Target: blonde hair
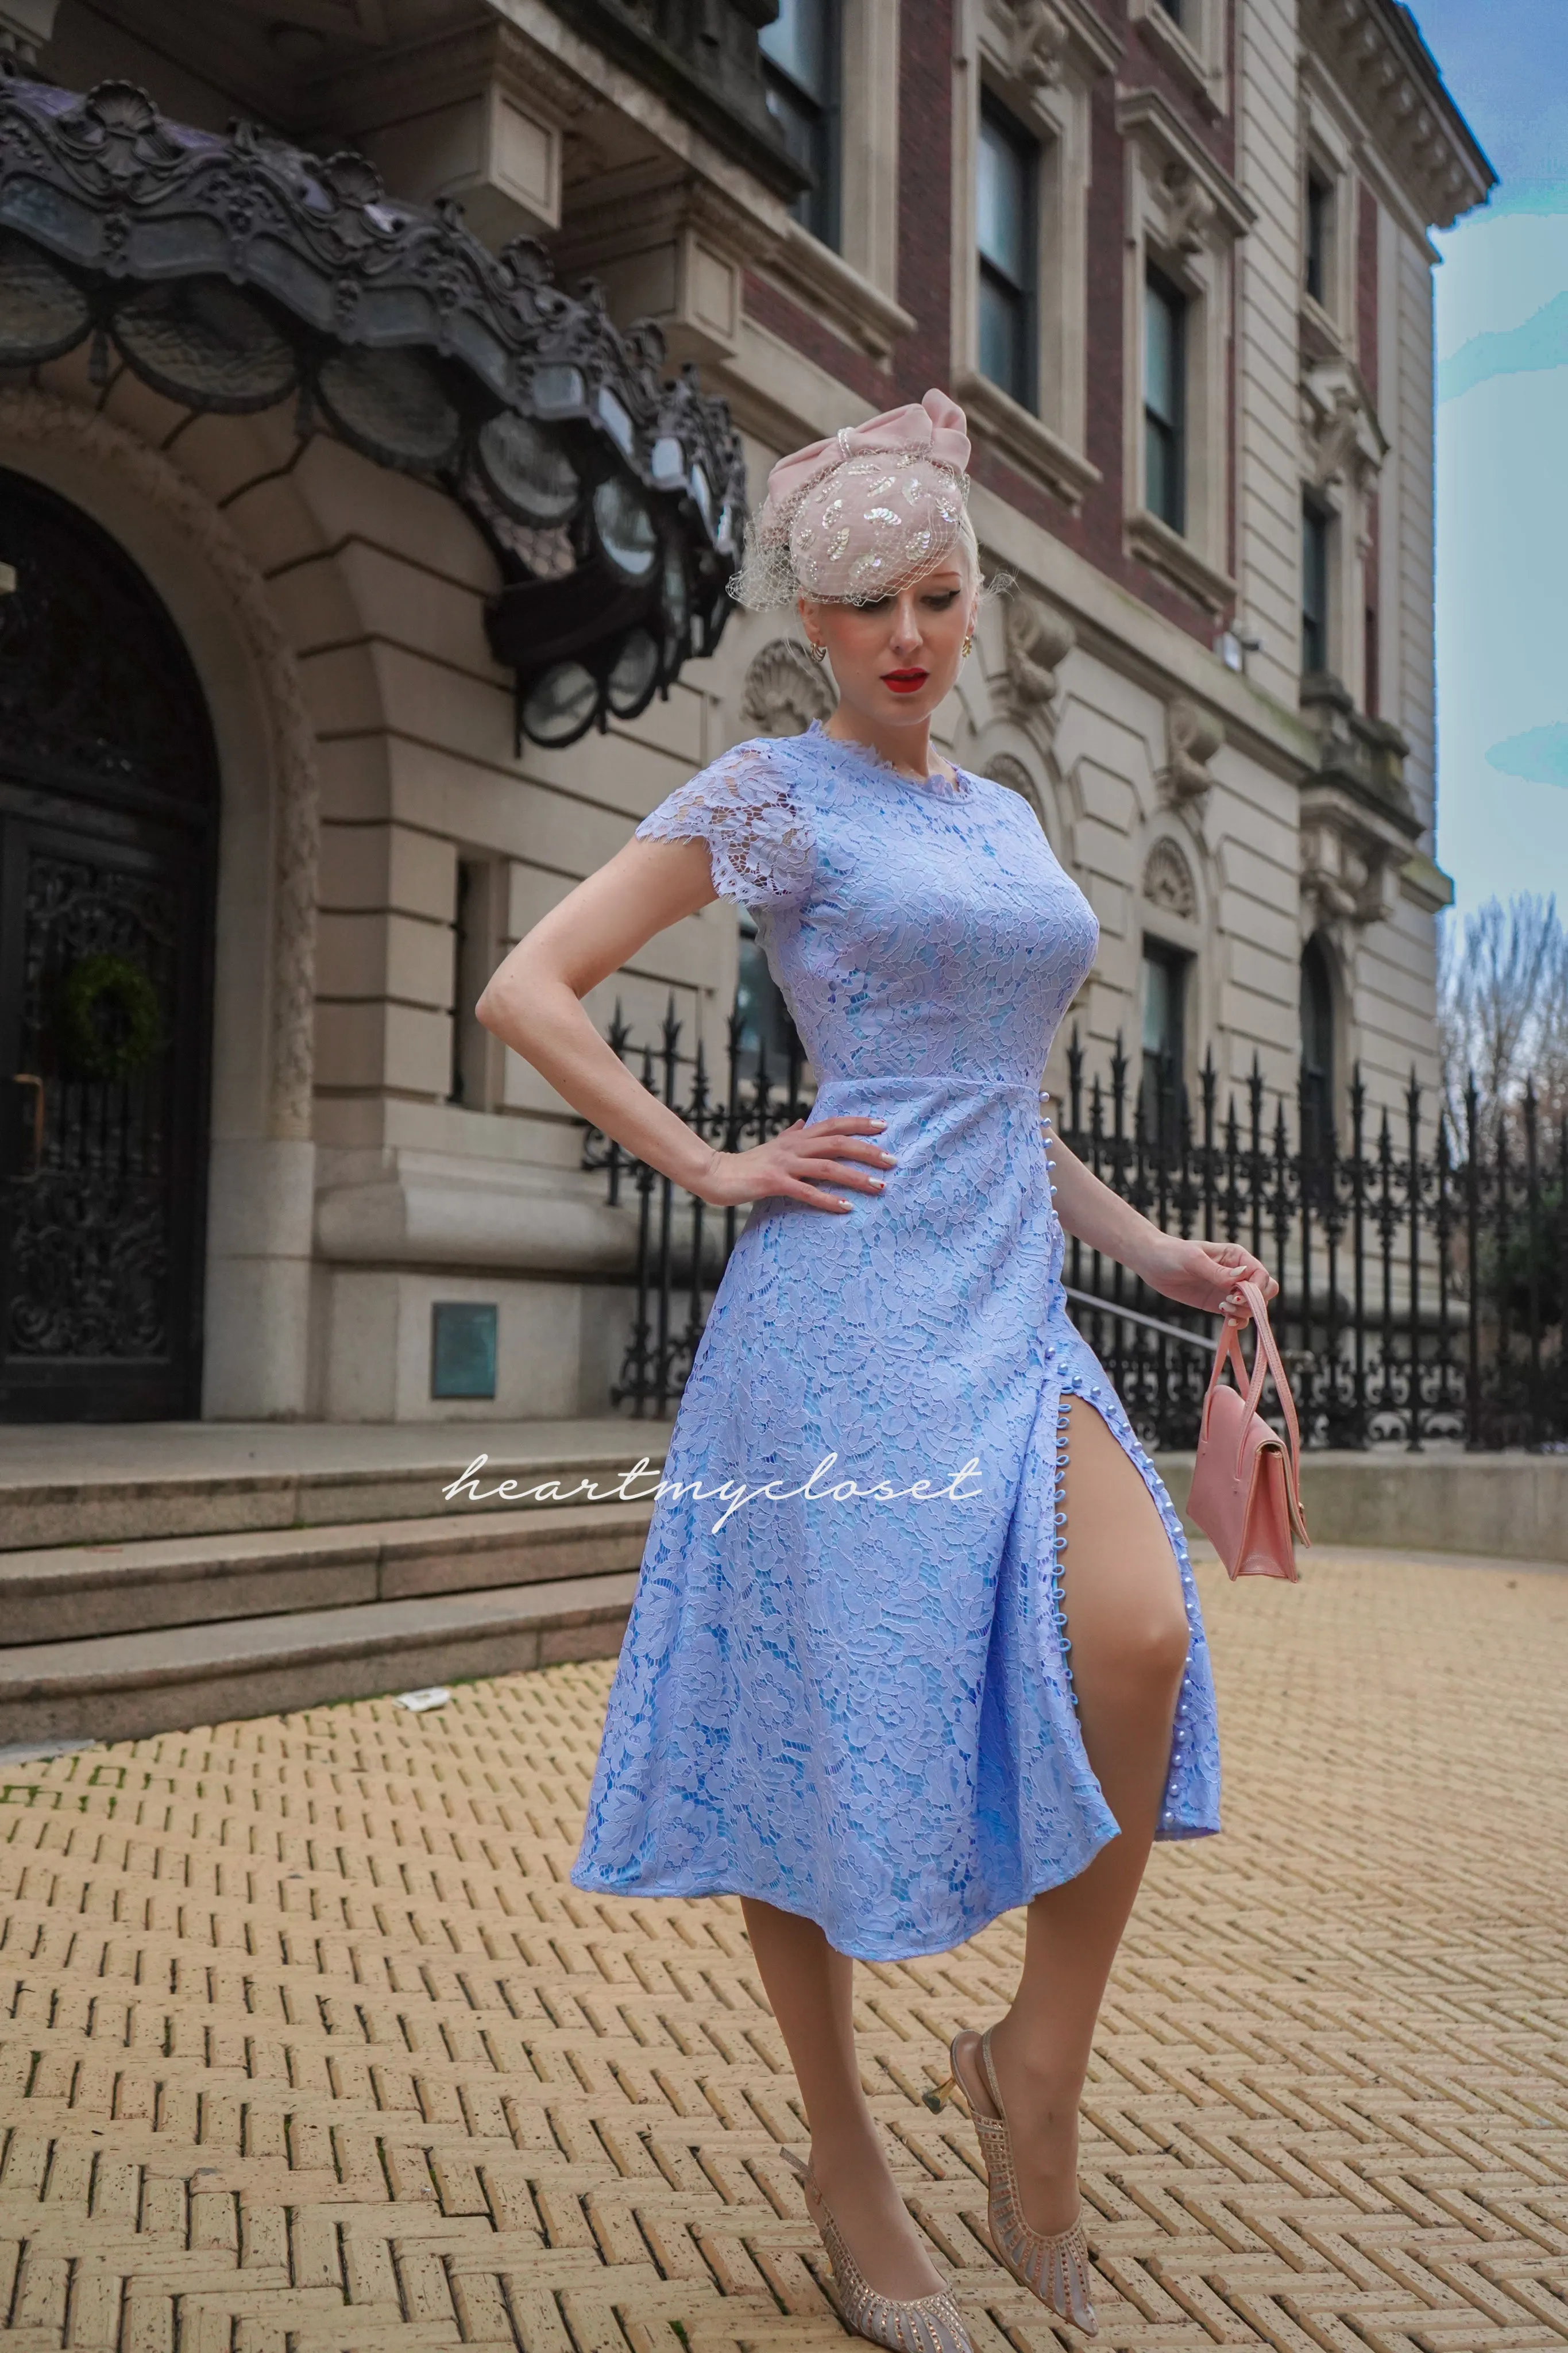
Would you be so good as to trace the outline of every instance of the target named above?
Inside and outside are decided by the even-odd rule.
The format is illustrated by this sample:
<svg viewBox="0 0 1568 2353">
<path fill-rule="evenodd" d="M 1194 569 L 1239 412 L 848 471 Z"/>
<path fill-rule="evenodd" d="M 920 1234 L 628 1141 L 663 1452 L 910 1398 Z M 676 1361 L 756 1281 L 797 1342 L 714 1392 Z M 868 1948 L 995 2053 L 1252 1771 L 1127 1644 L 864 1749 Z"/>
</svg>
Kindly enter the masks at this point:
<svg viewBox="0 0 1568 2353">
<path fill-rule="evenodd" d="M 976 607 L 982 608 L 996 597 L 1007 596 L 1016 586 L 1016 575 L 1002 566 L 986 575 L 982 569 L 979 546 L 973 522 L 966 505 L 962 513 L 958 536 L 964 549 L 973 585 L 976 592 Z"/>
</svg>

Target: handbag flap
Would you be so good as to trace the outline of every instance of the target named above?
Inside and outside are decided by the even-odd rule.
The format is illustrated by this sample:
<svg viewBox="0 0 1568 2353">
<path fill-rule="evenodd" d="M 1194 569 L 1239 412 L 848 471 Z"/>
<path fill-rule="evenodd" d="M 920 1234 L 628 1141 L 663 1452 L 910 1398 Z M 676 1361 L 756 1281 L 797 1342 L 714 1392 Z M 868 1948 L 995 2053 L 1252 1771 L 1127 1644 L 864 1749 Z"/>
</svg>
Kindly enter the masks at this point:
<svg viewBox="0 0 1568 2353">
<path fill-rule="evenodd" d="M 1205 1398 L 1188 1507 L 1189 1515 L 1215 1545 L 1230 1575 L 1268 1574 L 1296 1580 L 1292 1536 L 1310 1545 L 1299 1490 L 1300 1431 L 1293 1401 L 1269 1325 L 1260 1287 L 1250 1282 L 1240 1286 L 1255 1323 L 1255 1361 L 1248 1376 L 1236 1324 L 1227 1318 L 1222 1332 Z M 1273 1378 L 1286 1428 L 1284 1440 L 1257 1412 L 1266 1370 Z M 1229 1366 L 1239 1385 L 1233 1387 L 1221 1377 Z"/>
</svg>

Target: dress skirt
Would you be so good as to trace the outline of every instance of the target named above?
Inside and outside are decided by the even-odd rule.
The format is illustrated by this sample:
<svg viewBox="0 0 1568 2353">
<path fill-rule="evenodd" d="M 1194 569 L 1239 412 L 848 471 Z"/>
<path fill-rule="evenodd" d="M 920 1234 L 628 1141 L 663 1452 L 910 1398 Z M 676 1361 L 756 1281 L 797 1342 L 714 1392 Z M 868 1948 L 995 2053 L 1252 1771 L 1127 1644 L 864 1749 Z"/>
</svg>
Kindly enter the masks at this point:
<svg viewBox="0 0 1568 2353">
<path fill-rule="evenodd" d="M 810 1118 L 850 1111 L 886 1118 L 886 1189 L 835 1213 L 775 1195 L 757 1204 L 723 1272 L 674 1425 L 572 1878 L 578 1889 L 656 1895 L 749 1894 L 817 1922 L 839 1952 L 890 1961 L 947 1950 L 1003 1912 L 1079 1873 L 1118 1831 L 1083 1747 L 1061 1598 L 1068 1398 L 1079 1396 L 1101 1414 L 1155 1499 L 1180 1568 L 1191 1635 L 1157 1836 L 1184 1839 L 1218 1830 L 1219 1761 L 1209 1655 L 1181 1523 L 1100 1363 L 1069 1320 L 1037 1085 L 1010 1080 L 866 1075 L 824 1082 Z"/>
</svg>

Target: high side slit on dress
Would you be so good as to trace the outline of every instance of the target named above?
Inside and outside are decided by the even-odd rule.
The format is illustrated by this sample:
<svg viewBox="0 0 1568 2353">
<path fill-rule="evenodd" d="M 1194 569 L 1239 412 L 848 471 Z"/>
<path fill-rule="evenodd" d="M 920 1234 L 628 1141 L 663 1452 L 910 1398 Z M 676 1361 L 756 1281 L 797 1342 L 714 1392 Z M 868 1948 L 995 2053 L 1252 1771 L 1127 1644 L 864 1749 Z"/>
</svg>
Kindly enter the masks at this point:
<svg viewBox="0 0 1568 2353">
<path fill-rule="evenodd" d="M 815 726 L 801 737 L 742 744 L 670 794 L 636 829 L 643 838 L 706 839 L 716 890 L 749 906 L 819 1082 L 808 1121 L 847 1112 L 887 1120 L 882 1193 L 844 1188 L 847 1213 L 773 1195 L 756 1204 L 723 1271 L 672 1430 L 572 1878 L 584 1890 L 668 1895 L 739 1893 L 816 1921 L 839 1952 L 886 1961 L 946 1950 L 1007 1909 L 1079 1873 L 1118 1830 L 1088 1760 L 1078 1719 L 1061 1594 L 1068 1396 L 1079 1395 L 1101 1414 L 1156 1501 L 1180 1569 L 1191 1638 L 1156 1835 L 1181 1839 L 1218 1830 L 1219 1757 L 1208 1650 L 1179 1517 L 1097 1358 L 1068 1319 L 1040 1103 L 1043 1071 L 1057 1027 L 1094 959 L 1097 921 L 1020 795 L 968 773 L 918 781 Z"/>
</svg>

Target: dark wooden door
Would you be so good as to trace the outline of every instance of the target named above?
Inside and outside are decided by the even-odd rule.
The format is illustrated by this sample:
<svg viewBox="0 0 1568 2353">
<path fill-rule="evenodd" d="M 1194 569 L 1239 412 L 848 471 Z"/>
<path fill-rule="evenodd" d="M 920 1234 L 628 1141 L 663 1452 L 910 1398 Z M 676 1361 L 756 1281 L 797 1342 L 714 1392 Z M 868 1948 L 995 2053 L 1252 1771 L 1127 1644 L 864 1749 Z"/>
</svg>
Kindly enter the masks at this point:
<svg viewBox="0 0 1568 2353">
<path fill-rule="evenodd" d="M 121 549 L 80 512 L 24 479 L 0 471 L 0 559 L 16 576 L 0 603 L 0 1415 L 6 1420 L 179 1418 L 199 1410 L 216 769 L 207 716 L 191 664 L 164 608 Z"/>
</svg>

